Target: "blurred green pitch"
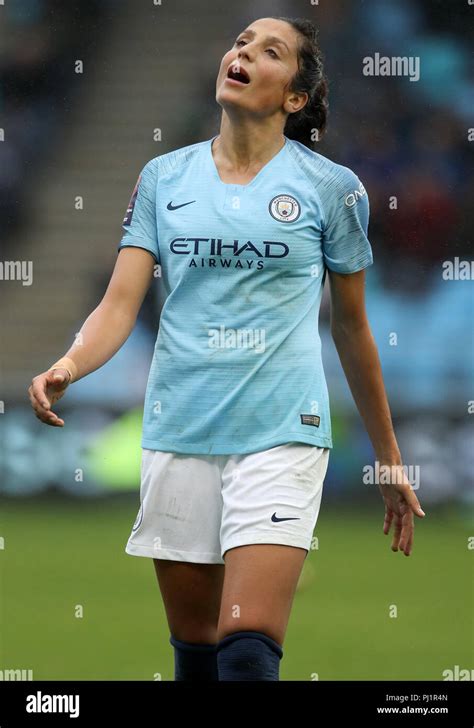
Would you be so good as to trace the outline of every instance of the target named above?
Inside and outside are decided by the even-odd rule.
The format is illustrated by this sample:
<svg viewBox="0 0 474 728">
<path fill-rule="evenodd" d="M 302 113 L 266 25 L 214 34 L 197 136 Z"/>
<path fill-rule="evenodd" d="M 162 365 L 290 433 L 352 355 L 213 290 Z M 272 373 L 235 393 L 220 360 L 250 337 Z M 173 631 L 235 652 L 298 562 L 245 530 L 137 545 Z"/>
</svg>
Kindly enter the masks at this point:
<svg viewBox="0 0 474 728">
<path fill-rule="evenodd" d="M 309 553 L 298 588 L 286 638 L 280 676 L 286 680 L 348 680 L 443 680 L 442 670 L 473 667 L 472 551 L 467 548 L 472 526 L 455 507 L 439 509 L 425 507 L 427 515 L 424 521 L 416 520 L 414 551 L 410 557 L 390 551 L 390 538 L 382 533 L 383 509 L 381 500 L 372 510 L 322 503 L 317 528 L 320 548 Z M 165 615 L 151 559 L 127 555 L 124 550 L 137 510 L 137 496 L 123 495 L 87 500 L 50 495 L 28 499 L 0 499 L 0 531 L 6 546 L 0 553 L 0 669 L 31 669 L 35 680 L 136 680 L 173 679 L 173 657 Z M 389 618 L 391 604 L 397 606 L 398 618 Z M 75 618 L 76 605 L 83 606 L 83 618 Z"/>
</svg>

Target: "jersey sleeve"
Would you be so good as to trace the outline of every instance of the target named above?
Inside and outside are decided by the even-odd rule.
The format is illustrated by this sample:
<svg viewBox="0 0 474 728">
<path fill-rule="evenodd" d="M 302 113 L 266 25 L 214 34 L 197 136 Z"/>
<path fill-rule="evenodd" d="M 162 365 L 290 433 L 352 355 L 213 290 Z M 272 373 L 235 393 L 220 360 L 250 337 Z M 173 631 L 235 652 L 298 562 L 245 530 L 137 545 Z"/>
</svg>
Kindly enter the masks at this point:
<svg viewBox="0 0 474 728">
<path fill-rule="evenodd" d="M 349 168 L 343 167 L 332 183 L 324 222 L 322 243 L 323 255 L 326 266 L 333 271 L 341 273 L 353 273 L 372 265 L 373 261 L 372 248 L 367 236 L 369 217 L 369 204 L 367 192 L 359 178 Z"/>
<path fill-rule="evenodd" d="M 139 175 L 132 193 L 122 225 L 125 232 L 118 246 L 118 251 L 124 247 L 140 247 L 150 252 L 158 263 L 160 263 L 156 214 L 156 202 L 157 168 L 156 159 L 152 159 L 144 166 Z"/>
</svg>

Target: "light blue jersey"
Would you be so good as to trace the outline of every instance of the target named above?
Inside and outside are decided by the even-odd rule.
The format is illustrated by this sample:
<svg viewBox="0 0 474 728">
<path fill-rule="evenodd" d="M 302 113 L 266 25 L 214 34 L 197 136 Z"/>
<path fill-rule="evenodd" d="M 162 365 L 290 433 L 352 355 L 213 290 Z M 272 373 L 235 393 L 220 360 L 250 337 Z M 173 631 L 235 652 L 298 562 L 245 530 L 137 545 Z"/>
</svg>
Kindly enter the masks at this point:
<svg viewBox="0 0 474 728">
<path fill-rule="evenodd" d="M 135 246 L 149 250 L 162 270 L 159 280 L 166 295 L 146 391 L 141 447 L 172 452 L 210 454 L 251 453 L 294 441 L 332 448 L 328 393 L 322 362 L 317 320 L 327 267 L 342 274 L 359 271 L 373 263 L 371 246 L 367 238 L 369 207 L 367 194 L 360 180 L 350 169 L 333 162 L 285 136 L 285 144 L 248 185 L 228 184 L 221 181 L 211 151 L 212 138 L 156 157 L 144 165 L 131 198 L 123 226 L 126 232 L 118 247 Z"/>
</svg>

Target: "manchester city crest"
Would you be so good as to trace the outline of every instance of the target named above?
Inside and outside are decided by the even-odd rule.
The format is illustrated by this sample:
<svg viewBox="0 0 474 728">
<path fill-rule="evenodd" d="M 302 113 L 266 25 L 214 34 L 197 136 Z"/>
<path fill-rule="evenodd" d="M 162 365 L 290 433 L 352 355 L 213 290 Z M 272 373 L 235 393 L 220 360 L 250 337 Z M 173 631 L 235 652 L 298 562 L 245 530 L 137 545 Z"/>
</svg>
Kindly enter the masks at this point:
<svg viewBox="0 0 474 728">
<path fill-rule="evenodd" d="M 300 205 L 296 199 L 289 195 L 282 195 L 277 196 L 272 199 L 269 205 L 269 211 L 273 218 L 282 222 L 293 222 L 299 218 L 301 210 Z"/>
</svg>

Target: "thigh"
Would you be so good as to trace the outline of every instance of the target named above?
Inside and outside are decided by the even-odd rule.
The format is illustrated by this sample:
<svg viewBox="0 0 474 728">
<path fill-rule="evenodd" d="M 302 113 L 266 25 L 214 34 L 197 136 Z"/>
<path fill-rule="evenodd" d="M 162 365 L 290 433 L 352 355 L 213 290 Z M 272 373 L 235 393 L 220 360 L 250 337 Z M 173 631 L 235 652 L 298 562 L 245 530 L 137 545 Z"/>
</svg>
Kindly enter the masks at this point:
<svg viewBox="0 0 474 728">
<path fill-rule="evenodd" d="M 259 631 L 271 637 L 279 644 L 283 644 L 294 596 L 307 551 L 302 548 L 272 544 L 255 544 L 230 549 L 225 556 L 225 575 L 218 628 L 218 640 L 236 631 L 246 630 Z"/>
<path fill-rule="evenodd" d="M 168 624 L 171 634 L 180 640 L 198 643 L 210 644 L 217 642 L 217 632 L 224 576 L 224 565 L 216 564 L 200 564 L 154 559 L 154 566 L 167 617 Z"/>
</svg>

